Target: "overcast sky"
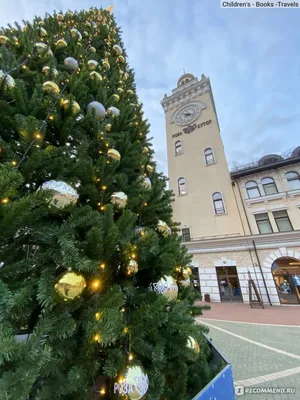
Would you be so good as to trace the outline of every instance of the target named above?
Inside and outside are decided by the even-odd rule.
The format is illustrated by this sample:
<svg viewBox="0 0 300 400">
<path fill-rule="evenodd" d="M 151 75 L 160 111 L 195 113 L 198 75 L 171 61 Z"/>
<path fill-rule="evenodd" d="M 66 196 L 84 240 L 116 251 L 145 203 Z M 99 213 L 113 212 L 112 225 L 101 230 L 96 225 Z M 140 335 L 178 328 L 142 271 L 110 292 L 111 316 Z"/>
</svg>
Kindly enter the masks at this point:
<svg viewBox="0 0 300 400">
<path fill-rule="evenodd" d="M 92 6 L 99 7 L 115 4 L 114 14 L 123 32 L 123 40 L 129 57 L 128 61 L 135 72 L 138 94 L 144 105 L 145 116 L 150 122 L 159 169 L 167 174 L 166 146 L 164 113 L 160 103 L 165 93 L 170 94 L 172 89 L 176 87 L 178 78 L 184 73 L 182 68 L 200 78 L 202 73 L 210 77 L 224 143 L 229 165 L 243 164 L 269 153 L 281 153 L 300 145 L 299 98 L 300 67 L 299 34 L 300 9 L 220 9 L 220 0 L 190 0 L 185 2 L 177 0 L 118 0 L 114 3 L 108 0 L 99 1 L 73 0 L 0 0 L 1 9 L 0 25 L 5 26 L 9 22 L 27 20 L 31 20 L 34 15 L 43 16 L 47 12 L 85 9 Z"/>
</svg>

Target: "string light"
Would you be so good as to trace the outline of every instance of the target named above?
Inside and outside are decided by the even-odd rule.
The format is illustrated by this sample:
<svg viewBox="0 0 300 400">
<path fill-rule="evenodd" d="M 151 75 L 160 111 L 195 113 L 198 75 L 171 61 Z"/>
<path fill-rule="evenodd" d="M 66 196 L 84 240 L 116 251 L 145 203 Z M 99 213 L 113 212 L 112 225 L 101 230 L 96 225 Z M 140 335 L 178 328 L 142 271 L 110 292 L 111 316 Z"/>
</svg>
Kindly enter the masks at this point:
<svg viewBox="0 0 300 400">
<path fill-rule="evenodd" d="M 12 161 L 12 165 L 15 166 L 17 165 L 17 162 L 16 161 Z"/>
<path fill-rule="evenodd" d="M 132 361 L 134 357 L 132 353 L 130 353 L 128 359 L 130 361 Z"/>
<path fill-rule="evenodd" d="M 103 206 L 101 206 L 100 210 L 103 211 L 105 210 L 105 207 Z"/>
<path fill-rule="evenodd" d="M 50 115 L 49 118 L 50 120 L 54 120 L 54 116 L 52 115 Z"/>
<path fill-rule="evenodd" d="M 125 307 L 122 307 L 120 311 L 121 312 L 125 312 Z"/>
<path fill-rule="evenodd" d="M 5 198 L 0 201 L 4 204 L 7 204 L 9 200 L 8 198 Z"/>
<path fill-rule="evenodd" d="M 128 333 L 128 327 L 125 327 L 124 329 L 124 333 Z"/>
<path fill-rule="evenodd" d="M 131 256 L 132 259 L 135 259 L 136 258 L 136 254 L 134 252 Z"/>
<path fill-rule="evenodd" d="M 95 314 L 95 318 L 98 322 L 100 320 L 102 313 L 98 312 Z"/>
<path fill-rule="evenodd" d="M 105 263 L 101 263 L 100 266 L 101 269 L 105 269 Z"/>
<path fill-rule="evenodd" d="M 107 188 L 107 186 L 105 184 L 103 187 L 102 185 L 102 190 L 106 190 Z"/>
<path fill-rule="evenodd" d="M 101 388 L 100 393 L 102 395 L 106 394 L 106 392 L 105 388 Z"/>
<path fill-rule="evenodd" d="M 101 342 L 101 338 L 100 334 L 95 334 L 93 338 L 94 341 L 100 343 Z"/>
<path fill-rule="evenodd" d="M 42 137 L 43 136 L 39 133 L 38 133 L 34 136 L 38 139 L 41 139 Z"/>
<path fill-rule="evenodd" d="M 95 280 L 92 282 L 92 286 L 94 289 L 98 289 L 100 286 L 100 281 L 99 280 Z"/>
</svg>

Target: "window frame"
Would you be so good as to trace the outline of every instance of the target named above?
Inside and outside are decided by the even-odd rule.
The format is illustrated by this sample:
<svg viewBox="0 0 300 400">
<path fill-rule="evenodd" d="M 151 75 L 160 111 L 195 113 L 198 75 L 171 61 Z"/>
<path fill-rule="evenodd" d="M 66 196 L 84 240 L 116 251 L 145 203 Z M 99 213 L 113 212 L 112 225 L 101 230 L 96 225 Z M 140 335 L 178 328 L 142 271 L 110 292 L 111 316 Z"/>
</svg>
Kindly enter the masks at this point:
<svg viewBox="0 0 300 400">
<path fill-rule="evenodd" d="M 185 242 L 190 242 L 191 240 L 191 231 L 190 227 L 183 227 L 185 228 L 181 228 L 181 230 L 182 242 L 187 243 Z M 190 240 L 184 240 L 184 238 L 187 234 L 189 239 Z M 188 230 L 188 233 L 183 233 L 184 230 Z"/>
<path fill-rule="evenodd" d="M 188 191 L 187 190 L 187 183 L 185 178 L 183 177 L 179 177 L 177 180 L 177 191 L 179 196 L 187 195 Z M 181 188 L 180 180 L 183 180 L 184 181 L 184 185 L 181 186 L 184 186 L 184 189 Z M 182 194 L 182 190 L 185 190 L 184 194 L 183 192 Z"/>
<path fill-rule="evenodd" d="M 276 183 L 274 179 L 270 177 L 264 177 L 263 179 L 262 177 L 261 184 L 265 195 L 267 196 L 279 193 Z M 272 185 L 273 185 L 276 191 L 274 192 L 276 193 L 272 193 L 270 194 L 266 193 L 265 187 Z M 263 183 L 264 181 L 265 180 L 271 180 L 271 182 L 267 183 Z"/>
<path fill-rule="evenodd" d="M 175 140 L 174 148 L 175 152 L 175 156 L 178 156 L 183 154 L 183 144 L 181 140 L 177 140 L 176 142 Z M 177 154 L 177 144 L 180 143 L 180 146 L 181 152 L 178 152 Z"/>
<path fill-rule="evenodd" d="M 212 165 L 216 163 L 214 152 L 212 148 L 211 147 L 207 147 L 206 149 L 205 147 L 204 153 L 205 165 L 208 166 Z M 209 162 L 207 157 L 210 157 L 208 156 L 212 156 L 212 162 Z M 208 154 L 205 153 L 208 151 L 210 151 L 210 153 Z"/>
<path fill-rule="evenodd" d="M 252 199 L 261 197 L 261 195 L 258 184 L 256 181 L 252 180 L 251 181 L 247 181 L 245 184 L 245 188 L 247 193 L 248 199 Z M 249 194 L 249 190 L 254 190 L 252 189 L 257 189 L 258 193 L 258 196 L 254 196 L 252 198 Z M 256 186 L 251 188 L 247 188 L 247 185 L 250 183 L 255 183 Z"/>
<path fill-rule="evenodd" d="M 288 214 L 287 210 L 278 210 L 276 211 L 272 211 L 273 217 L 275 221 L 278 231 L 279 232 L 289 232 L 294 231 L 294 229 Z M 289 230 L 280 230 L 279 227 L 277 220 L 282 220 L 285 219 L 289 222 L 291 229 Z M 278 217 L 276 218 L 274 214 L 282 211 L 286 212 L 286 216 L 282 217 Z"/>
<path fill-rule="evenodd" d="M 269 213 L 267 212 L 262 212 L 264 213 L 260 213 L 254 214 L 255 221 L 259 232 L 259 234 L 265 234 L 274 233 L 273 227 L 270 220 L 269 215 Z M 269 223 L 270 229 L 271 227 L 271 232 L 267 232 L 263 233 L 261 231 L 260 226 L 258 222 L 265 222 L 263 221 L 268 221 Z M 266 215 L 268 219 L 259 221 L 256 219 L 256 216 L 260 216 L 262 215 Z"/>
<path fill-rule="evenodd" d="M 285 176 L 288 184 L 289 190 L 299 190 L 300 188 L 300 177 L 298 172 L 296 171 L 290 171 L 286 173 Z M 297 181 L 299 186 L 298 188 L 291 188 L 290 182 L 294 182 L 292 181 Z M 287 177 L 288 175 L 289 174 L 294 174 L 297 176 L 293 178 L 292 179 Z"/>
<path fill-rule="evenodd" d="M 227 210 L 226 210 L 224 198 L 222 193 L 220 192 L 214 192 L 212 195 L 213 206 L 214 210 L 214 214 L 217 216 L 227 214 Z M 218 213 L 217 210 L 216 206 L 216 202 L 220 202 L 221 200 L 222 204 L 222 210 L 225 212 Z M 216 195 L 220 195 L 221 198 L 219 199 L 214 199 L 215 194 Z"/>
</svg>

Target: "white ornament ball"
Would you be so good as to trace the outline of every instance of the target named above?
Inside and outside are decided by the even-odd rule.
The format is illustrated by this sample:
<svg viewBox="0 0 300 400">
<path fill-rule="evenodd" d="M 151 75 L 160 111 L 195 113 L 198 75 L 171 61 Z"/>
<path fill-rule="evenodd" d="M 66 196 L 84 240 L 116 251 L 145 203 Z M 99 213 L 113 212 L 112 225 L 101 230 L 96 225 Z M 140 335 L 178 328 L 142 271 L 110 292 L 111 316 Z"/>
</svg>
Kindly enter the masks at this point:
<svg viewBox="0 0 300 400">
<path fill-rule="evenodd" d="M 163 295 L 168 301 L 172 301 L 176 299 L 177 299 L 178 293 L 178 286 L 176 280 L 171 276 L 166 276 L 164 277 L 163 277 L 157 282 L 153 284 L 153 290 L 158 293 Z"/>
<path fill-rule="evenodd" d="M 108 112 L 113 116 L 119 116 L 120 114 L 120 110 L 117 108 L 112 106 L 108 108 Z"/>
<path fill-rule="evenodd" d="M 4 71 L 0 70 L 0 82 L 4 81 L 4 83 L 5 87 L 12 88 L 15 86 L 15 82 L 13 78 L 8 74 L 4 73 Z"/>
<path fill-rule="evenodd" d="M 171 234 L 171 230 L 167 224 L 163 221 L 159 220 L 158 225 L 157 223 L 157 228 L 159 232 L 163 234 L 163 236 L 167 236 Z"/>
<path fill-rule="evenodd" d="M 78 69 L 78 62 L 72 57 L 67 57 L 64 61 L 65 66 L 74 71 Z"/>
<path fill-rule="evenodd" d="M 145 177 L 143 180 L 142 186 L 143 184 L 144 189 L 149 190 L 150 190 L 152 186 L 151 181 L 148 177 Z"/>
<path fill-rule="evenodd" d="M 94 112 L 97 120 L 102 120 L 104 119 L 106 115 L 106 111 L 103 105 L 100 103 L 96 101 L 92 101 L 94 102 L 89 103 L 87 107 L 87 110 L 88 114 L 92 114 Z"/>
<path fill-rule="evenodd" d="M 35 47 L 36 47 L 38 53 L 40 54 L 44 54 L 44 53 L 48 55 L 51 55 L 52 57 L 53 54 L 50 48 L 44 43 L 35 43 Z"/>
<path fill-rule="evenodd" d="M 77 38 L 78 40 L 82 40 L 82 36 L 81 34 L 77 29 L 73 28 L 72 30 L 71 28 L 71 34 L 73 38 Z"/>
<path fill-rule="evenodd" d="M 55 206 L 55 207 L 59 209 L 63 208 L 68 205 L 75 204 L 77 203 L 79 197 L 77 192 L 69 185 L 62 181 L 61 181 L 51 180 L 53 181 L 48 181 L 43 184 L 40 189 L 45 190 L 52 190 L 53 194 L 51 204 Z"/>
<path fill-rule="evenodd" d="M 121 55 L 123 51 L 122 52 L 122 48 L 118 45 L 114 45 L 113 48 L 118 55 Z"/>
<path fill-rule="evenodd" d="M 40 28 L 40 36 L 44 37 L 47 36 L 47 32 L 44 28 Z"/>
<path fill-rule="evenodd" d="M 127 202 L 127 195 L 125 193 L 121 192 L 114 192 L 111 197 L 111 201 L 112 203 L 117 205 L 121 208 L 124 208 L 126 206 Z"/>
<path fill-rule="evenodd" d="M 42 74 L 43 73 L 47 75 L 48 75 L 51 71 L 53 75 L 55 78 L 58 74 L 58 73 L 57 69 L 54 68 L 50 69 L 52 68 L 48 66 L 44 66 L 42 70 Z"/>
<path fill-rule="evenodd" d="M 88 63 L 87 63 L 90 69 L 91 70 L 95 70 L 97 67 L 98 66 L 98 62 L 95 60 L 89 60 Z"/>
</svg>

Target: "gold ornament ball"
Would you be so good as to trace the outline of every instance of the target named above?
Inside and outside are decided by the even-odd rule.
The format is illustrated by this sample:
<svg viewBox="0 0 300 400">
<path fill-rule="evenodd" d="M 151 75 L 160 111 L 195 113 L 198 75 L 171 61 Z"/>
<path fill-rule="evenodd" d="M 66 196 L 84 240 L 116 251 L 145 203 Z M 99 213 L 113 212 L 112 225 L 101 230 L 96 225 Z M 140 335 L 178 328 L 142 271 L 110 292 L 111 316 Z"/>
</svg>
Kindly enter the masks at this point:
<svg viewBox="0 0 300 400">
<path fill-rule="evenodd" d="M 72 113 L 75 115 L 79 113 L 81 109 L 80 108 L 79 104 L 75 101 L 70 102 L 70 100 L 64 100 L 62 103 L 62 105 L 65 110 L 69 110 L 71 104 Z"/>
<path fill-rule="evenodd" d="M 120 98 L 118 94 L 113 94 L 112 97 L 116 102 L 119 102 Z"/>
<path fill-rule="evenodd" d="M 158 225 L 157 223 L 157 228 L 159 232 L 163 234 L 163 236 L 169 236 L 171 234 L 171 230 L 167 224 L 163 221 L 159 220 Z"/>
<path fill-rule="evenodd" d="M 120 207 L 120 208 L 124 208 L 126 206 L 127 202 L 127 195 L 123 192 L 116 192 L 112 194 L 111 199 L 112 204 L 114 204 Z"/>
<path fill-rule="evenodd" d="M 43 37 L 47 36 L 47 32 L 44 28 L 40 28 L 40 36 Z"/>
<path fill-rule="evenodd" d="M 66 16 L 70 18 L 71 16 L 72 18 L 73 14 L 71 11 L 67 11 L 69 12 L 66 12 Z"/>
<path fill-rule="evenodd" d="M 120 161 L 121 157 L 120 153 L 116 150 L 114 149 L 110 149 L 109 151 L 108 149 L 107 156 L 115 160 Z"/>
<path fill-rule="evenodd" d="M 118 57 L 118 61 L 121 63 L 124 63 L 125 61 L 125 59 L 122 55 Z"/>
<path fill-rule="evenodd" d="M 118 380 L 118 381 L 114 383 L 114 394 L 124 397 L 123 396 L 131 400 L 141 400 L 147 392 L 149 387 L 149 380 L 148 376 L 140 366 L 130 366 L 127 370 L 123 377 Z"/>
<path fill-rule="evenodd" d="M 106 124 L 105 129 L 107 132 L 110 132 L 112 127 L 112 125 L 110 124 Z"/>
<path fill-rule="evenodd" d="M 154 171 L 154 167 L 152 165 L 148 164 L 146 167 L 147 171 L 150 173 L 152 173 Z"/>
<path fill-rule="evenodd" d="M 119 55 L 123 54 L 122 53 L 122 48 L 118 45 L 114 45 L 113 48 L 115 52 Z"/>
<path fill-rule="evenodd" d="M 183 269 L 182 272 L 184 280 L 189 279 L 190 274 L 187 269 Z"/>
<path fill-rule="evenodd" d="M 34 47 L 35 46 L 36 47 L 38 54 L 43 55 L 45 53 L 47 55 L 52 56 L 53 54 L 50 48 L 44 43 L 35 43 Z"/>
<path fill-rule="evenodd" d="M 55 285 L 55 290 L 58 295 L 65 301 L 72 300 L 81 295 L 86 286 L 86 282 L 84 278 L 81 274 L 73 272 L 67 272 L 60 277 Z"/>
<path fill-rule="evenodd" d="M 127 93 L 130 95 L 133 95 L 135 93 L 130 89 L 128 91 L 127 89 Z"/>
<path fill-rule="evenodd" d="M 95 60 L 89 60 L 87 63 L 90 70 L 95 70 L 98 66 L 98 62 Z"/>
<path fill-rule="evenodd" d="M 134 260 L 130 260 L 127 267 L 127 274 L 130 275 L 135 275 L 138 271 L 138 263 Z"/>
<path fill-rule="evenodd" d="M 123 88 L 118 88 L 117 91 L 120 95 L 121 94 L 124 92 Z"/>
<path fill-rule="evenodd" d="M 87 37 L 89 35 L 87 31 L 84 31 L 83 33 L 83 37 Z M 91 48 L 90 47 L 90 49 L 91 49 Z"/>
<path fill-rule="evenodd" d="M 48 66 L 44 66 L 42 69 L 42 73 L 45 73 L 43 74 L 48 75 L 51 71 L 53 75 L 55 78 L 58 74 L 58 73 L 57 69 L 54 68 L 50 69 L 52 68 Z"/>
<path fill-rule="evenodd" d="M 166 276 L 164 277 L 163 277 L 157 282 L 153 284 L 154 291 L 160 294 L 161 294 L 170 302 L 177 299 L 178 295 L 178 286 L 176 280 L 171 276 Z"/>
<path fill-rule="evenodd" d="M 94 47 L 90 47 L 90 50 L 92 53 L 96 53 L 96 48 Z"/>
<path fill-rule="evenodd" d="M 103 68 L 107 70 L 111 69 L 110 68 L 110 65 L 108 61 L 109 60 L 104 60 L 102 64 Z"/>
<path fill-rule="evenodd" d="M 0 44 L 7 44 L 9 42 L 9 38 L 7 36 L 1 35 L 0 36 Z"/>
<path fill-rule="evenodd" d="M 82 36 L 81 34 L 77 29 L 73 28 L 72 30 L 71 28 L 71 34 L 73 38 L 80 40 L 82 40 Z"/>
<path fill-rule="evenodd" d="M 126 71 L 123 76 L 123 79 L 126 80 L 129 78 L 129 75 Z"/>
<path fill-rule="evenodd" d="M 186 270 L 189 276 L 193 275 L 191 274 L 193 273 L 191 268 L 189 267 L 187 267 Z"/>
<path fill-rule="evenodd" d="M 143 149 L 143 153 L 146 153 L 144 154 L 149 153 L 149 148 L 145 146 Z"/>
<path fill-rule="evenodd" d="M 53 181 L 48 181 L 43 184 L 40 189 L 43 190 L 51 190 L 53 193 L 51 199 L 51 204 L 57 208 L 57 209 L 61 209 L 65 207 L 65 206 L 74 205 L 77 203 L 79 197 L 77 192 L 69 185 L 62 181 L 51 180 Z"/>
<path fill-rule="evenodd" d="M 95 80 L 102 81 L 103 79 L 101 75 L 97 72 L 94 71 L 90 73 L 90 78 Z"/>
<path fill-rule="evenodd" d="M 59 21 L 63 21 L 64 17 L 62 14 L 57 14 L 57 20 Z"/>
<path fill-rule="evenodd" d="M 188 278 L 186 279 L 182 281 L 181 280 L 181 284 L 183 287 L 187 287 L 191 285 L 190 278 Z"/>
<path fill-rule="evenodd" d="M 64 39 L 60 39 L 56 41 L 56 46 L 62 48 L 67 47 L 67 43 Z"/>
<path fill-rule="evenodd" d="M 189 336 L 187 342 L 187 348 L 191 350 L 192 350 L 188 355 L 188 359 L 191 361 L 195 361 L 198 359 L 200 352 L 200 347 L 198 341 L 191 336 Z"/>
<path fill-rule="evenodd" d="M 51 93 L 56 95 L 59 94 L 60 90 L 58 85 L 54 82 L 52 81 L 48 81 L 43 84 L 43 91 L 46 93 Z"/>
<path fill-rule="evenodd" d="M 8 88 L 13 88 L 15 86 L 15 82 L 13 78 L 8 74 L 4 73 L 4 71 L 0 70 L 0 82 L 2 83 L 4 80 L 4 86 Z"/>
</svg>

